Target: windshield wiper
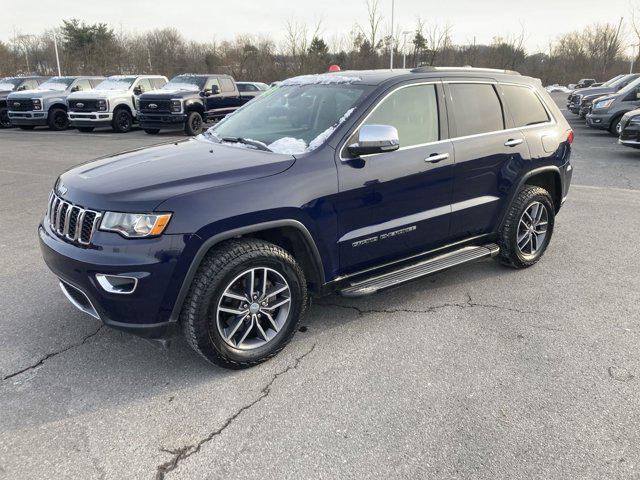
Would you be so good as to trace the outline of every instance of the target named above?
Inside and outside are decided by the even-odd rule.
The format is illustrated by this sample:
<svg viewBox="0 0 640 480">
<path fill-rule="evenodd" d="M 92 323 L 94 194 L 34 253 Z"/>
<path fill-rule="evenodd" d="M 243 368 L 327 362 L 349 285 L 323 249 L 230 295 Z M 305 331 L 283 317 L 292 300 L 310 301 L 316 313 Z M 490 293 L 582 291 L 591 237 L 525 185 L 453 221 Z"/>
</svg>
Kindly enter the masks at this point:
<svg viewBox="0 0 640 480">
<path fill-rule="evenodd" d="M 237 137 L 229 136 L 227 137 L 223 137 L 220 139 L 224 142 L 235 143 L 239 143 L 251 146 L 263 151 L 267 151 L 271 152 L 272 150 L 267 147 L 265 143 L 254 140 L 248 139 L 241 137 Z"/>
</svg>

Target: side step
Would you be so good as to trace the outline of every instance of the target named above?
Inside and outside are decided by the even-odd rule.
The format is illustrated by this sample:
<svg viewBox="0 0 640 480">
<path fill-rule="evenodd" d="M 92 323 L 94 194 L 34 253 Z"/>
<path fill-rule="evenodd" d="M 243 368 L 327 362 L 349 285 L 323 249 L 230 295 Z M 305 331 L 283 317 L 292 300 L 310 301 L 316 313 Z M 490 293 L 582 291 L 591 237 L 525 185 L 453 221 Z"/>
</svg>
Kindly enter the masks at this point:
<svg viewBox="0 0 640 480">
<path fill-rule="evenodd" d="M 403 283 L 420 277 L 428 275 L 459 265 L 479 260 L 484 258 L 496 256 L 499 252 L 499 246 L 493 243 L 482 246 L 470 246 L 410 265 L 382 274 L 352 283 L 340 291 L 341 295 L 347 297 L 359 297 L 375 293 L 379 290 Z"/>
</svg>

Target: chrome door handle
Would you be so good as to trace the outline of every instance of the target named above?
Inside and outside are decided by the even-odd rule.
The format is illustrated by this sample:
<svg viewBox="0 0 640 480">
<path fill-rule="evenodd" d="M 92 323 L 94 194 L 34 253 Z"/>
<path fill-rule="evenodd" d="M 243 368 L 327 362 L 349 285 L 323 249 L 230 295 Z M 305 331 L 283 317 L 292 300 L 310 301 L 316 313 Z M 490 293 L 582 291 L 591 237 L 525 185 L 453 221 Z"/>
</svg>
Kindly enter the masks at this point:
<svg viewBox="0 0 640 480">
<path fill-rule="evenodd" d="M 510 139 L 504 143 L 504 146 L 511 147 L 513 147 L 519 145 L 523 143 L 523 139 Z"/>
<path fill-rule="evenodd" d="M 431 155 L 426 158 L 425 157 L 425 162 L 436 163 L 441 162 L 439 161 L 445 160 L 449 158 L 449 154 L 447 153 L 443 153 L 441 154 L 435 154 Z"/>
</svg>

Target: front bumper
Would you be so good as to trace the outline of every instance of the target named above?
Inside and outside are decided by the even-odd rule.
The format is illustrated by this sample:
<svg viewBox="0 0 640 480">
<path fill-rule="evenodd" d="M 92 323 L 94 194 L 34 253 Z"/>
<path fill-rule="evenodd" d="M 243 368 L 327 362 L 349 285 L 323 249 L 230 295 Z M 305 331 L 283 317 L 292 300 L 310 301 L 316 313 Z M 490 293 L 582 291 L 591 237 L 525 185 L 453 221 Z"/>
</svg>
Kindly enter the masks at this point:
<svg viewBox="0 0 640 480">
<path fill-rule="evenodd" d="M 612 118 L 612 114 L 608 113 L 596 113 L 592 112 L 586 115 L 586 124 L 590 127 L 598 129 L 609 129 Z"/>
<path fill-rule="evenodd" d="M 35 111 L 19 112 L 9 111 L 8 114 L 11 124 L 18 126 L 22 125 L 37 126 L 42 126 L 47 125 L 48 112 L 40 111 Z"/>
<path fill-rule="evenodd" d="M 627 123 L 623 128 L 621 134 L 619 138 L 619 143 L 626 146 L 634 148 L 640 148 L 640 125 L 633 123 Z"/>
<path fill-rule="evenodd" d="M 186 121 L 187 115 L 185 114 L 158 114 L 138 113 L 138 121 L 141 128 L 146 129 L 179 129 L 183 128 Z"/>
<path fill-rule="evenodd" d="M 45 220 L 38 228 L 40 247 L 46 264 L 60 281 L 66 296 L 76 307 L 100 320 L 108 326 L 147 338 L 167 338 L 175 332 L 177 322 L 170 318 L 183 278 L 175 278 L 176 265 L 185 245 L 185 235 L 165 235 L 151 239 L 127 240 L 116 234 L 98 231 L 94 234 L 92 246 L 84 247 L 65 241 L 53 232 Z M 97 279 L 97 273 L 138 278 L 133 292 L 126 294 L 107 292 Z M 83 295 L 88 302 L 81 302 Z"/>
<path fill-rule="evenodd" d="M 69 122 L 72 127 L 93 127 L 110 126 L 114 115 L 110 112 L 72 112 L 74 111 L 68 113 Z"/>
</svg>

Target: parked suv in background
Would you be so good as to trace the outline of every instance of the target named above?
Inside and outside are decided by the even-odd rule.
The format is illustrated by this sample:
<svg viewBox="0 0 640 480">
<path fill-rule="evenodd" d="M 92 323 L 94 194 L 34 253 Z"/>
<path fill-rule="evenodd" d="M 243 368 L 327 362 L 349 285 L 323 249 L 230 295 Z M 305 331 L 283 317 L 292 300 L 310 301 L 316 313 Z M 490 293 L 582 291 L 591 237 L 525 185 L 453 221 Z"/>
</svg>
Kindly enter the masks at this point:
<svg viewBox="0 0 640 480">
<path fill-rule="evenodd" d="M 265 91 L 269 89 L 269 85 L 261 82 L 236 82 L 236 85 L 241 97 L 249 99 L 249 100 L 255 97 L 261 95 Z"/>
<path fill-rule="evenodd" d="M 586 113 L 585 108 L 591 107 L 591 102 L 596 98 L 603 95 L 615 93 L 620 90 L 633 81 L 640 77 L 640 74 L 628 74 L 617 76 L 606 82 L 600 87 L 590 87 L 573 91 L 569 96 L 567 100 L 567 107 L 573 114 L 580 114 L 583 118 Z"/>
<path fill-rule="evenodd" d="M 60 280 L 62 291 L 76 307 L 116 328 L 152 338 L 162 338 L 181 328 L 189 344 L 206 359 L 228 368 L 252 366 L 277 354 L 293 336 L 311 296 L 337 291 L 346 296 L 361 296 L 457 265 L 494 256 L 510 267 L 523 268 L 537 263 L 550 243 L 556 215 L 567 196 L 572 173 L 570 158 L 573 131 L 537 79 L 486 69 L 425 67 L 412 70 L 356 71 L 298 77 L 286 80 L 198 137 L 126 153 L 77 166 L 58 177 L 38 233 L 45 262 Z"/>
<path fill-rule="evenodd" d="M 182 129 L 189 135 L 196 135 L 202 132 L 205 122 L 220 119 L 232 112 L 253 98 L 240 96 L 232 76 L 216 74 L 208 75 L 183 74 L 175 77 L 161 89 L 150 92 L 141 96 L 138 104 L 140 125 L 148 134 L 156 134 L 162 129 Z"/>
<path fill-rule="evenodd" d="M 587 125 L 593 128 L 609 130 L 610 133 L 617 136 L 620 134 L 620 123 L 624 114 L 640 107 L 640 78 L 638 78 L 614 94 L 601 96 L 593 100 L 590 112 L 586 116 Z"/>
<path fill-rule="evenodd" d="M 576 85 L 575 86 L 576 89 L 588 88 L 589 87 L 595 83 L 596 83 L 596 79 L 580 79 Z"/>
<path fill-rule="evenodd" d="M 165 76 L 149 75 L 115 75 L 107 78 L 97 86 L 93 92 L 79 92 L 69 95 L 67 99 L 70 124 L 84 132 L 91 132 L 97 127 L 111 126 L 114 132 L 123 133 L 130 131 L 136 119 L 136 98 L 144 93 L 161 87 L 168 82 Z"/>
<path fill-rule="evenodd" d="M 53 77 L 41 84 L 35 89 L 12 93 L 6 98 L 9 109 L 8 115 L 12 124 L 24 129 L 32 129 L 36 126 L 48 125 L 49 129 L 58 131 L 67 129 L 69 125 L 67 110 L 66 97 L 75 92 L 86 92 L 91 90 L 105 78 L 103 77 L 69 76 Z"/>
<path fill-rule="evenodd" d="M 50 77 L 32 76 L 27 76 L 25 77 L 6 77 L 0 79 L 0 128 L 8 128 L 12 126 L 8 115 L 8 107 L 6 101 L 7 96 L 12 92 L 16 92 L 35 89 Z"/>
</svg>

